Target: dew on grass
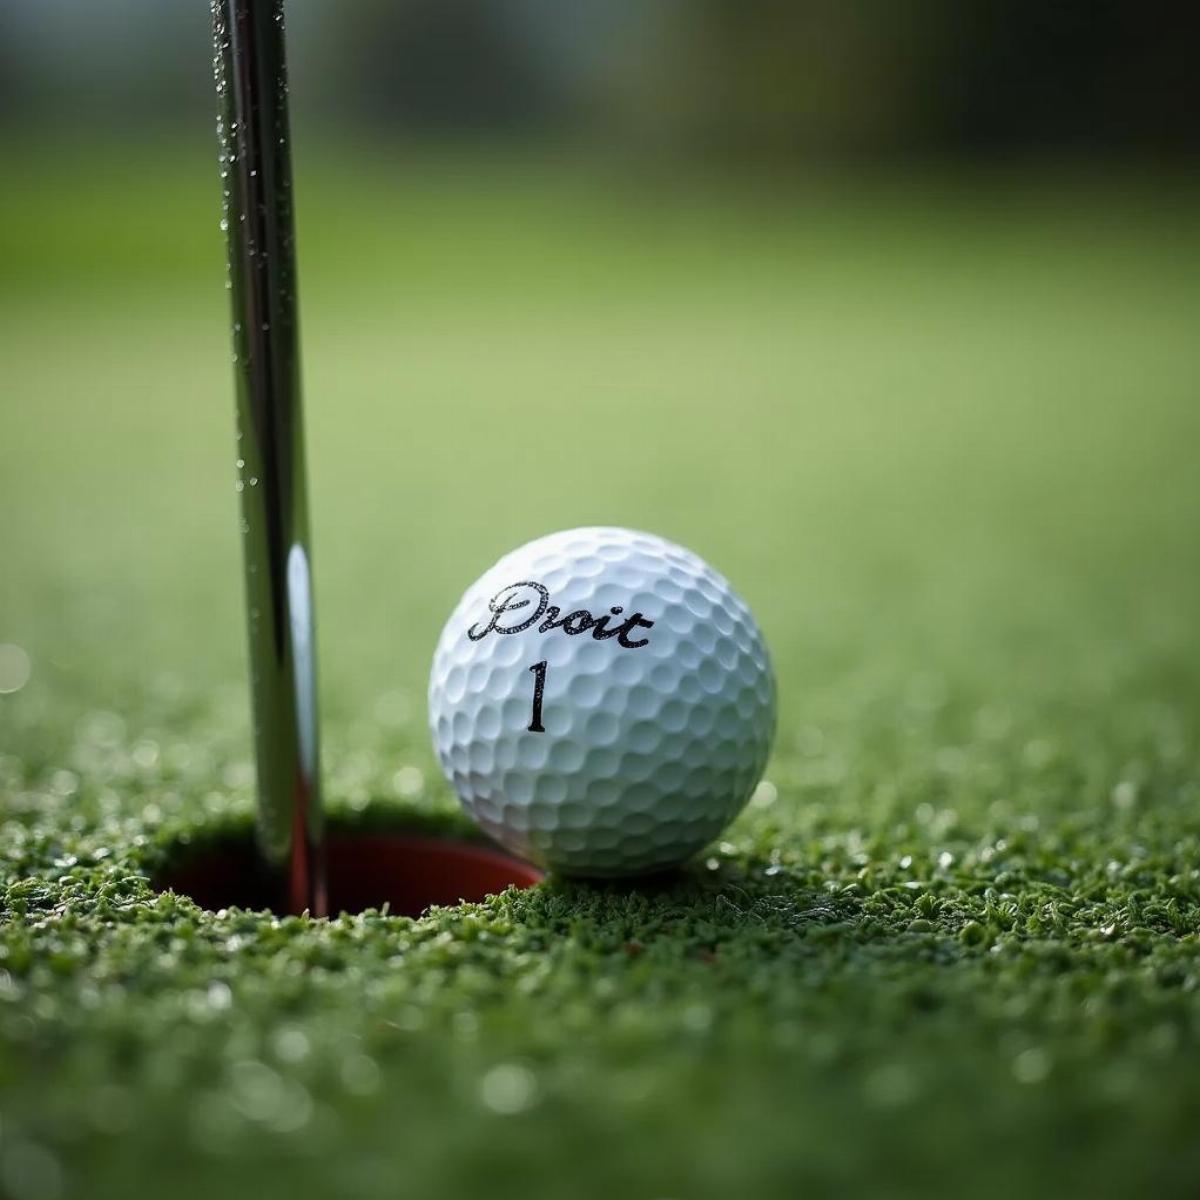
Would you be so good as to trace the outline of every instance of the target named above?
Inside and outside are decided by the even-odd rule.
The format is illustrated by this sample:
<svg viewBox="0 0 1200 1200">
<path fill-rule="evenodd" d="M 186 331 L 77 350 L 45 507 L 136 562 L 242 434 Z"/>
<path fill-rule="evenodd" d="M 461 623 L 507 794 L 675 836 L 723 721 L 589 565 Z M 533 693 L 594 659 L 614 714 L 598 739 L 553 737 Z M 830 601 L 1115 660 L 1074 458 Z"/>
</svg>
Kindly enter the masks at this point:
<svg viewBox="0 0 1200 1200">
<path fill-rule="evenodd" d="M 420 768 L 410 765 L 398 770 L 393 777 L 392 785 L 395 792 L 400 798 L 411 799 L 420 795 L 424 787 L 424 776 Z"/>
<path fill-rule="evenodd" d="M 50 780 L 50 791 L 59 797 L 67 798 L 73 795 L 78 791 L 80 782 L 78 775 L 71 770 L 61 769 L 54 772 Z"/>
<path fill-rule="evenodd" d="M 772 806 L 778 798 L 778 791 L 775 785 L 764 778 L 756 787 L 751 797 L 750 804 L 755 808 L 763 809 Z"/>
<path fill-rule="evenodd" d="M 277 1118 L 286 1098 L 284 1083 L 279 1074 L 263 1063 L 253 1060 L 245 1060 L 233 1064 L 230 1070 L 231 1083 L 230 1096 L 234 1108 L 249 1120 L 264 1123 L 271 1123 Z"/>
<path fill-rule="evenodd" d="M 1044 1081 L 1050 1073 L 1051 1061 L 1046 1051 L 1038 1047 L 1031 1047 L 1018 1054 L 1013 1062 L 1012 1070 L 1015 1079 L 1020 1083 L 1033 1085 Z"/>
<path fill-rule="evenodd" d="M 1134 781 L 1126 779 L 1119 782 L 1113 789 L 1111 796 L 1111 802 L 1118 810 L 1128 810 L 1133 808 L 1136 802 L 1138 793 L 1138 786 Z"/>
<path fill-rule="evenodd" d="M 273 1049 L 276 1056 L 281 1062 L 294 1064 L 305 1060 L 311 1052 L 311 1041 L 303 1030 L 293 1027 L 286 1027 L 277 1031 L 272 1040 Z"/>
<path fill-rule="evenodd" d="M 536 1077 L 528 1067 L 518 1063 L 501 1063 L 487 1071 L 480 1081 L 479 1088 L 480 1099 L 486 1108 L 500 1115 L 515 1115 L 529 1109 L 536 1100 L 538 1087 Z"/>
<path fill-rule="evenodd" d="M 0 694 L 10 694 L 19 691 L 28 681 L 32 672 L 32 663 L 29 655 L 22 647 L 13 643 L 2 643 L 0 647 Z"/>
</svg>

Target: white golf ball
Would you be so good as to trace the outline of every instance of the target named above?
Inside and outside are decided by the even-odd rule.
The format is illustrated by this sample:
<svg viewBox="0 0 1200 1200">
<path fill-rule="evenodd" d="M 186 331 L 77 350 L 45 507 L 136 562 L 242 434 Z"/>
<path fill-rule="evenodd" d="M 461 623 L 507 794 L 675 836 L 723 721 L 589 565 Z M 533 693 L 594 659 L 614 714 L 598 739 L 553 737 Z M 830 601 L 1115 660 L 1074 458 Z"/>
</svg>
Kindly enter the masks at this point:
<svg viewBox="0 0 1200 1200">
<path fill-rule="evenodd" d="M 623 529 L 596 527 L 564 531 L 534 540 L 502 558 L 465 593 L 449 619 L 436 647 L 429 687 L 429 719 L 437 757 L 467 811 L 490 836 L 514 853 L 548 869 L 581 876 L 620 876 L 660 870 L 682 862 L 720 833 L 745 804 L 765 768 L 775 727 L 775 685 L 764 638 L 748 608 L 725 579 L 696 555 L 659 537 Z"/>
</svg>

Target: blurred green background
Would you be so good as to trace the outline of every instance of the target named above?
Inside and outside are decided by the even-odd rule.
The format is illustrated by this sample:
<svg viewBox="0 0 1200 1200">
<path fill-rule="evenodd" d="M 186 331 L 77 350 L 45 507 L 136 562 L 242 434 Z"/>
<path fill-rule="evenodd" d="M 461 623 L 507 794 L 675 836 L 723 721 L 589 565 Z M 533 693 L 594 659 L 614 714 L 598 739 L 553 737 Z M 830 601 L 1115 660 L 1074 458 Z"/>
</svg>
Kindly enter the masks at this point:
<svg viewBox="0 0 1200 1200">
<path fill-rule="evenodd" d="M 888 653 L 895 619 L 921 620 L 934 657 L 953 634 L 1039 608 L 1045 589 L 1077 588 L 1081 605 L 1102 576 L 1140 607 L 1157 595 L 1144 570 L 1188 574 L 1193 493 L 1187 461 L 1196 377 L 1188 319 L 1196 298 L 1195 128 L 1185 117 L 1196 89 L 1181 30 L 1152 8 L 924 3 L 905 11 L 839 4 L 363 3 L 295 6 L 291 15 L 302 308 L 324 678 L 329 701 L 363 708 L 390 687 L 419 694 L 429 645 L 455 591 L 505 547 L 558 525 L 608 521 L 653 527 L 715 558 L 747 591 L 798 670 L 833 651 L 824 628 L 838 618 Z M 241 669 L 228 355 L 205 6 L 20 0 L 6 7 L 0 121 L 9 155 L 0 182 L 0 260 L 4 638 L 35 651 L 40 673 L 61 670 L 72 694 L 161 671 L 232 680 Z M 1137 530 L 1165 550 L 1136 570 L 1115 554 Z M 103 670 L 78 665 L 101 647 Z"/>
<path fill-rule="evenodd" d="M 439 628 L 464 586 L 509 547 L 579 522 L 643 526 L 691 546 L 733 579 L 764 624 L 780 677 L 781 725 L 767 790 L 721 845 L 720 895 L 686 896 L 640 964 L 621 950 L 650 901 L 570 892 L 516 900 L 489 951 L 467 911 L 430 924 L 308 931 L 289 952 L 265 919 L 228 940 L 220 922 L 141 900 L 120 920 L 79 901 L 89 933 L 74 940 L 66 870 L 142 870 L 165 845 L 249 821 L 252 799 L 234 462 L 232 384 L 206 6 L 137 0 L 7 0 L 0 43 L 0 841 L 8 882 L 36 893 L 24 968 L 0 964 L 5 1187 L 18 1200 L 125 1194 L 147 1172 L 187 1196 L 229 1183 L 335 1191 L 349 1166 L 366 1195 L 393 1195 L 398 1124 L 422 1131 L 402 1150 L 413 1193 L 525 1195 L 534 1158 L 545 1178 L 574 1178 L 579 1194 L 792 1195 L 801 1181 L 900 1195 L 955 1181 L 979 1194 L 1192 1190 L 1196 1176 L 1196 895 L 1200 439 L 1200 243 L 1192 34 L 1167 5 L 702 3 L 295 3 L 290 10 L 301 301 L 328 800 L 339 818 L 452 812 L 423 731 L 425 674 Z M 238 1087 L 262 1084 L 264 1065 L 315 1101 L 310 1124 L 268 1129 Z M 842 886 L 892 923 L 885 938 L 847 920 L 826 936 L 812 906 Z M 352 1044 L 377 1075 L 370 1099 L 330 1081 Z M 213 979 L 227 979 L 237 1002 L 225 1015 L 193 1011 Z M 206 949 L 148 948 L 155 920 Z M 412 938 L 413 970 L 389 970 L 384 947 Z M 687 937 L 720 948 L 733 967 L 698 965 Z M 294 953 L 311 993 L 269 973 Z M 419 950 L 436 933 L 462 960 Z M 907 933 L 914 886 L 931 896 Z"/>
</svg>

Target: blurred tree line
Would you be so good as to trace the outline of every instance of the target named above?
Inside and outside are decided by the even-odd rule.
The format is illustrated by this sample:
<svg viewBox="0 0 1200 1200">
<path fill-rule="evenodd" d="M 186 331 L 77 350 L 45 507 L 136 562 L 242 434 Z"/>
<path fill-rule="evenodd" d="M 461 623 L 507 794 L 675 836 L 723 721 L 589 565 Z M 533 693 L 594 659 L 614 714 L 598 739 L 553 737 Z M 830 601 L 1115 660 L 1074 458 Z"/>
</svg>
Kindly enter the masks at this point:
<svg viewBox="0 0 1200 1200">
<path fill-rule="evenodd" d="M 412 136 L 518 136 L 567 134 L 654 152 L 783 159 L 854 155 L 1050 152 L 1189 156 L 1197 149 L 1198 75 L 1193 63 L 1200 9 L 1160 0 L 916 0 L 596 0 L 342 0 L 337 5 L 289 0 L 294 81 L 304 116 Z M 114 121 L 165 120 L 208 104 L 207 6 L 197 0 L 7 0 L 0 24 L 0 113 L 16 120 L 106 114 Z"/>
</svg>

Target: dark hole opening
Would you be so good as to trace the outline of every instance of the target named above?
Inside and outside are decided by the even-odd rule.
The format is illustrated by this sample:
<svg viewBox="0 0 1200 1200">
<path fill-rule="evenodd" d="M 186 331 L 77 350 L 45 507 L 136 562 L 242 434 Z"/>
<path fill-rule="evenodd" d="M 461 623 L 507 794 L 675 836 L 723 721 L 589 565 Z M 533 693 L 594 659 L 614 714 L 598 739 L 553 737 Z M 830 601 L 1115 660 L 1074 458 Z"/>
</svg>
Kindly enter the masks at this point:
<svg viewBox="0 0 1200 1200">
<path fill-rule="evenodd" d="M 459 840 L 393 833 L 332 833 L 326 842 L 326 873 L 329 914 L 354 913 L 387 905 L 393 915 L 419 916 L 431 906 L 479 901 L 512 885 L 523 888 L 539 883 L 544 874 L 537 868 L 486 845 Z M 225 841 L 199 849 L 159 874 L 153 886 L 185 895 L 208 910 L 227 908 L 272 909 L 279 903 L 261 871 L 251 839 Z"/>
</svg>

